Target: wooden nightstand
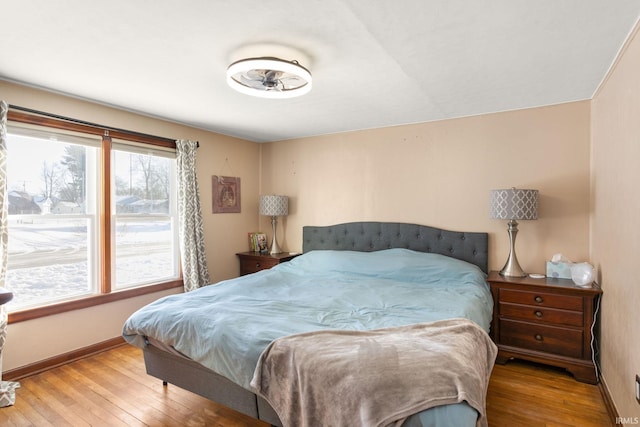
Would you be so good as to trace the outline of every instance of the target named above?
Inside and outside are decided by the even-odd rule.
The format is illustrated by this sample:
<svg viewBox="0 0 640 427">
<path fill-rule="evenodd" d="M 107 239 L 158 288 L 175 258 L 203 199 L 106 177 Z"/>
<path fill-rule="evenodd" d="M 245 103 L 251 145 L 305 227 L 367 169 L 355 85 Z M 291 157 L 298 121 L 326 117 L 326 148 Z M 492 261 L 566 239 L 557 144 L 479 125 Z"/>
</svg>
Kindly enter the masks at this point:
<svg viewBox="0 0 640 427">
<path fill-rule="evenodd" d="M 267 253 L 251 252 L 236 253 L 240 261 L 240 276 L 257 272 L 261 270 L 268 269 L 280 263 L 289 261 L 299 255 L 299 253 L 291 254 L 288 252 L 272 255 Z"/>
<path fill-rule="evenodd" d="M 565 368 L 579 381 L 594 384 L 598 382 L 594 364 L 591 343 L 597 301 L 603 291 L 594 283 L 592 288 L 582 288 L 575 285 L 572 280 L 566 279 L 545 278 L 541 279 L 504 277 L 495 271 L 491 271 L 488 278 L 494 302 L 493 318 L 490 335 L 499 348 L 497 363 L 504 364 L 511 358 L 518 358 Z"/>
</svg>

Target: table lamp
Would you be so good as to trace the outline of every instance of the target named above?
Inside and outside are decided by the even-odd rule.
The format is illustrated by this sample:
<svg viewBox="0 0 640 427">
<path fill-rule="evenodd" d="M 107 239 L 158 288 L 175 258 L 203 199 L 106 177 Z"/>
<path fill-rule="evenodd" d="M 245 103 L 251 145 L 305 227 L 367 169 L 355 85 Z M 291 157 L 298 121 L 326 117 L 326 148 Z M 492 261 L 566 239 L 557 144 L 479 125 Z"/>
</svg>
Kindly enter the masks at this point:
<svg viewBox="0 0 640 427">
<path fill-rule="evenodd" d="M 259 210 L 260 215 L 266 215 L 271 217 L 273 236 L 270 254 L 278 254 L 282 252 L 277 244 L 276 233 L 277 216 L 284 216 L 288 215 L 288 197 L 279 195 L 260 195 Z"/>
<path fill-rule="evenodd" d="M 527 275 L 520 266 L 515 251 L 515 241 L 518 230 L 518 224 L 517 220 L 537 220 L 537 210 L 538 190 L 526 189 L 518 189 L 514 188 L 506 189 L 491 190 L 490 197 L 490 217 L 494 219 L 508 219 L 508 230 L 510 245 L 509 256 L 500 274 L 509 277 L 524 277 Z"/>
</svg>

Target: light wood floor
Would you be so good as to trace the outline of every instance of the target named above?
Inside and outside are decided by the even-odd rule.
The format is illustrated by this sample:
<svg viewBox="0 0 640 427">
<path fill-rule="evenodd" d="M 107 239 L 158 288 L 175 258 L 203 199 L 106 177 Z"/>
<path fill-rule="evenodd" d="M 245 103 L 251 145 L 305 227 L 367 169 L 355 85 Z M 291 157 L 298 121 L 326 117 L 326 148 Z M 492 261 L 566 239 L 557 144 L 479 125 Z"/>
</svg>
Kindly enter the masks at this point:
<svg viewBox="0 0 640 427">
<path fill-rule="evenodd" d="M 141 350 L 128 345 L 119 347 L 22 380 L 14 407 L 0 408 L 0 426 L 183 426 L 266 427 L 264 423 L 249 418 L 174 386 L 163 387 L 160 381 L 145 374 Z M 505 366 L 495 365 L 488 393 L 487 412 L 490 427 L 531 426 L 564 426 L 599 427 L 612 425 L 597 386 L 578 383 L 563 371 L 512 361 Z"/>
</svg>

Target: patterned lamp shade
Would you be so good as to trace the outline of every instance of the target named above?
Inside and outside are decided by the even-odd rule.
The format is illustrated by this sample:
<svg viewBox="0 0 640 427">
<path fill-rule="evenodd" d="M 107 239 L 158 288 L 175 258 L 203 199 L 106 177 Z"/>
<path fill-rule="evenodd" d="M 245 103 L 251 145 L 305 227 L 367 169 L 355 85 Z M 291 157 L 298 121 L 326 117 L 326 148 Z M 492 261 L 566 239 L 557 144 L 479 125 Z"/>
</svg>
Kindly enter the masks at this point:
<svg viewBox="0 0 640 427">
<path fill-rule="evenodd" d="M 284 216 L 288 215 L 288 197 L 279 195 L 261 195 L 259 202 L 259 211 L 260 215 L 277 216 Z"/>
<path fill-rule="evenodd" d="M 500 189 L 491 191 L 490 200 L 490 217 L 494 219 L 521 220 L 537 220 L 538 190 L 526 189 L 520 189 L 512 188 L 510 189 Z"/>
</svg>

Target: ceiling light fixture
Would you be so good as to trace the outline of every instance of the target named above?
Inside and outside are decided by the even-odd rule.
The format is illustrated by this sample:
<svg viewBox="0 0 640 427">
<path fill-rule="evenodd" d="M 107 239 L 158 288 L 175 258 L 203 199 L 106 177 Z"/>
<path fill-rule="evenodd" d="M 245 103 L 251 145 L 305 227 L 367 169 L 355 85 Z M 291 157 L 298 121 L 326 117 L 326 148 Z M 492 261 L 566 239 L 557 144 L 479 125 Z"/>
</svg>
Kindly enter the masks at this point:
<svg viewBox="0 0 640 427">
<path fill-rule="evenodd" d="M 229 86 L 238 91 L 245 94 L 259 97 L 279 99 L 296 97 L 308 93 L 312 87 L 312 77 L 310 72 L 295 60 L 289 61 L 273 57 L 256 57 L 235 61 L 227 68 L 227 82 Z"/>
</svg>

